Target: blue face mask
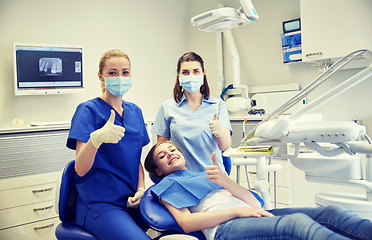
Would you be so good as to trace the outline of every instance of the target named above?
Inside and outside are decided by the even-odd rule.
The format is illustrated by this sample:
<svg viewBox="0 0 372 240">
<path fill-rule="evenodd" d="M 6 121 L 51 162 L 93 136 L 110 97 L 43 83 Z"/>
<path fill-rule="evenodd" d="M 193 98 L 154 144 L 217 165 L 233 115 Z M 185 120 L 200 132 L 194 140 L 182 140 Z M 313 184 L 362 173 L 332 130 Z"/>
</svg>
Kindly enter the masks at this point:
<svg viewBox="0 0 372 240">
<path fill-rule="evenodd" d="M 196 92 L 203 84 L 204 79 L 204 75 L 190 75 L 186 76 L 179 76 L 180 86 L 184 88 L 187 92 L 192 93 Z"/>
<path fill-rule="evenodd" d="M 105 87 L 112 95 L 117 96 L 123 96 L 132 86 L 132 84 L 131 77 L 123 77 L 120 76 L 116 77 L 105 77 Z"/>
</svg>

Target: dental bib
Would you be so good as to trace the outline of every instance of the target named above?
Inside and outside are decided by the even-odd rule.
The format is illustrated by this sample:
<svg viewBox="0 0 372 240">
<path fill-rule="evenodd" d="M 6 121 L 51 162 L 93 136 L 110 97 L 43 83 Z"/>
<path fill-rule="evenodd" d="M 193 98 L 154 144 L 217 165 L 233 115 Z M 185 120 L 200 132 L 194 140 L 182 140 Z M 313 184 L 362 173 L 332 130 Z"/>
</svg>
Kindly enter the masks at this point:
<svg viewBox="0 0 372 240">
<path fill-rule="evenodd" d="M 207 179 L 205 171 L 200 173 L 188 170 L 180 170 L 163 178 L 161 181 L 152 188 L 152 192 L 160 198 L 178 209 L 195 205 L 208 194 L 210 190 L 214 189 L 218 189 L 223 188 L 219 185 L 211 182 Z"/>
</svg>

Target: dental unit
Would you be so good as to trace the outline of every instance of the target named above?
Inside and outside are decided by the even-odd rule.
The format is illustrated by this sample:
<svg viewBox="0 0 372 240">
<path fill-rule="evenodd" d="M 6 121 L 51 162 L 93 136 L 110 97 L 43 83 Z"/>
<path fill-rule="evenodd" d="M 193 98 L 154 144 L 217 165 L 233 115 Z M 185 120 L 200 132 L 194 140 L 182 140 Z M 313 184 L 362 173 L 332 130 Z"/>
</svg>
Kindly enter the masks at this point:
<svg viewBox="0 0 372 240">
<path fill-rule="evenodd" d="M 321 193 L 316 195 L 315 199 L 317 204 L 321 205 L 336 204 L 341 205 L 354 211 L 366 218 L 372 219 L 372 142 L 366 133 L 366 127 L 351 121 L 306 121 L 299 119 L 304 115 L 363 81 L 372 77 L 372 52 L 368 50 L 358 50 L 344 57 L 334 64 L 295 96 L 289 100 L 260 122 L 242 139 L 240 147 L 228 150 L 226 156 L 252 156 L 251 149 L 263 145 L 275 147 L 276 143 L 290 143 L 294 145 L 294 153 L 286 155 L 270 154 L 275 158 L 288 159 L 297 168 L 306 172 L 306 180 L 315 182 L 361 187 L 365 189 L 366 194 L 330 193 Z M 282 114 L 307 96 L 333 76 L 352 60 L 362 57 L 369 61 L 369 65 L 319 97 L 312 101 L 307 105 L 288 116 Z M 300 145 L 304 145 L 313 152 L 310 153 L 300 153 Z M 363 158 L 365 158 L 366 166 L 366 173 L 363 177 Z M 361 141 L 364 137 L 368 141 Z M 262 193 L 268 195 L 267 190 Z"/>
</svg>

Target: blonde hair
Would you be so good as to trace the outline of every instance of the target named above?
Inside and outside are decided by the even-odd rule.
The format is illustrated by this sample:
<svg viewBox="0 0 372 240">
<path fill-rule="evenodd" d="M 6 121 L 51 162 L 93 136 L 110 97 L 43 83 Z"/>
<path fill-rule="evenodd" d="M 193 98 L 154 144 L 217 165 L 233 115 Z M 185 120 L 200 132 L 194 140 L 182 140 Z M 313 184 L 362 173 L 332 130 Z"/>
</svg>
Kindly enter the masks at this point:
<svg viewBox="0 0 372 240">
<path fill-rule="evenodd" d="M 122 57 L 126 58 L 129 62 L 129 67 L 130 65 L 131 67 L 130 60 L 127 54 L 126 54 L 122 51 L 118 49 L 111 49 L 113 50 L 106 51 L 102 56 L 99 62 L 99 73 L 102 74 L 103 69 L 106 65 L 106 61 L 114 57 Z M 101 86 L 102 92 L 105 92 L 105 88 L 104 83 L 105 82 L 101 81 Z"/>
</svg>

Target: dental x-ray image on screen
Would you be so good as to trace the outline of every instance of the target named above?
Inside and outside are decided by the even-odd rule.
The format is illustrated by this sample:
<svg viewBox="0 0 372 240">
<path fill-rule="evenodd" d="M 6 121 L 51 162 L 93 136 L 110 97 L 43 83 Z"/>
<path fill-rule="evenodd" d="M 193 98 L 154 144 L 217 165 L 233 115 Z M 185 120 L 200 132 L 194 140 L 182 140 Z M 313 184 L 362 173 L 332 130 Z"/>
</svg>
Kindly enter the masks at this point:
<svg viewBox="0 0 372 240">
<path fill-rule="evenodd" d="M 14 85 L 15 95 L 38 95 L 61 94 L 80 93 L 84 92 L 83 73 L 83 46 L 77 46 L 41 44 L 40 44 L 14 43 Z"/>
<path fill-rule="evenodd" d="M 62 76 L 62 60 L 59 58 L 48 58 L 44 57 L 39 59 L 39 68 L 40 76 Z"/>
</svg>

